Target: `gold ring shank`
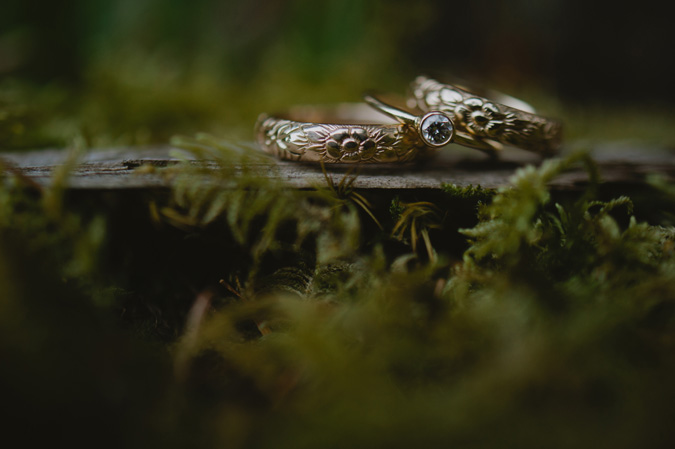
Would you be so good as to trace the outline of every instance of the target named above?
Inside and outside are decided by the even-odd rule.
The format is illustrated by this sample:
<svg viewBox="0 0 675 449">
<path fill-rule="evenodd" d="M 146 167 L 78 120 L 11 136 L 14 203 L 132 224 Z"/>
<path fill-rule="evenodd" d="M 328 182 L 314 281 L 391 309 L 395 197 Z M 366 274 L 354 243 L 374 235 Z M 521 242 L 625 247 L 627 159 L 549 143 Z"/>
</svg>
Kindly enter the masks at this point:
<svg viewBox="0 0 675 449">
<path fill-rule="evenodd" d="M 427 77 L 418 77 L 411 85 L 412 96 L 410 102 L 423 111 L 440 111 L 453 118 L 456 143 L 490 152 L 501 147 L 501 145 L 511 146 L 545 155 L 555 154 L 559 150 L 562 136 L 562 125 L 558 121 L 535 114 L 533 110 L 528 104 L 507 95 L 492 93 L 488 94 L 494 100 L 476 94 L 458 86 L 440 83 Z"/>
<path fill-rule="evenodd" d="M 390 118 L 364 104 L 345 104 L 332 107 L 318 107 L 308 106 L 296 107 L 283 114 L 271 115 L 262 114 L 259 118 L 255 130 L 256 137 L 263 150 L 285 160 L 308 162 L 339 163 L 402 163 L 427 157 L 435 153 L 434 149 L 425 145 L 413 127 L 408 124 L 392 123 Z"/>
</svg>

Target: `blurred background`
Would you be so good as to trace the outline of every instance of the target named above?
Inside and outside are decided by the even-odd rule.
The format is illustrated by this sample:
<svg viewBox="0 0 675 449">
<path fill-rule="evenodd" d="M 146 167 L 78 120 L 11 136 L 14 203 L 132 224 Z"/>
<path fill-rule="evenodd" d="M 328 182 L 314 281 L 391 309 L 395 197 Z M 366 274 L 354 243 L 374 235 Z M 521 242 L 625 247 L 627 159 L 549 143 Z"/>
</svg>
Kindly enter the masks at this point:
<svg viewBox="0 0 675 449">
<path fill-rule="evenodd" d="M 172 135 L 198 132 L 231 133 L 250 140 L 251 128 L 259 112 L 281 109 L 290 104 L 358 101 L 360 92 L 371 87 L 402 92 L 416 74 L 458 77 L 525 98 L 547 113 L 564 117 L 570 138 L 637 139 L 673 144 L 672 118 L 675 95 L 674 39 L 668 17 L 654 0 L 634 3 L 570 0 L 454 1 L 442 0 L 134 0 L 65 0 L 60 2 L 5 0 L 0 17 L 0 147 L 7 149 L 66 145 L 75 135 L 86 138 L 90 145 L 139 144 L 167 141 Z"/>
<path fill-rule="evenodd" d="M 0 418 L 7 442 L 14 431 L 25 442 L 103 447 L 437 447 L 435 438 L 452 437 L 460 446 L 487 447 L 556 447 L 672 447 L 675 304 L 673 227 L 653 229 L 640 224 L 619 232 L 632 210 L 623 196 L 605 209 L 617 208 L 618 223 L 565 191 L 550 202 L 571 205 L 568 233 L 554 229 L 554 209 L 535 222 L 533 212 L 500 215 L 494 236 L 527 241 L 543 234 L 548 246 L 505 251 L 503 272 L 466 270 L 447 306 L 439 298 L 441 269 L 422 268 L 406 276 L 393 260 L 408 262 L 409 246 L 380 232 L 364 211 L 359 219 L 347 200 L 323 203 L 297 192 L 243 179 L 224 201 L 197 188 L 187 202 L 233 209 L 202 230 L 177 228 L 157 212 L 172 211 L 164 192 L 62 190 L 67 165 L 50 189 L 36 188 L 20 176 L 0 178 Z M 672 20 L 655 0 L 634 3 L 567 0 L 154 0 L 3 0 L 0 10 L 0 152 L 51 147 L 165 144 L 174 136 L 208 132 L 220 138 L 251 140 L 256 116 L 295 104 L 357 101 L 368 87 L 403 93 L 416 74 L 460 78 L 522 98 L 565 123 L 568 142 L 634 141 L 675 148 L 675 99 Z M 339 264 L 322 287 L 344 297 L 347 307 L 328 314 L 330 303 L 301 301 L 286 313 L 301 326 L 288 337 L 260 339 L 254 318 L 278 312 L 247 307 L 233 288 L 259 260 L 257 237 L 268 235 L 261 211 L 271 205 L 291 205 L 293 220 L 320 213 L 344 216 L 340 225 L 316 226 L 339 235 L 363 232 L 364 254 Z M 430 196 L 421 189 L 391 200 L 383 193 L 375 212 L 389 230 L 406 205 L 418 205 L 419 223 L 428 228 L 449 275 L 462 258 L 466 238 L 456 230 L 474 226 L 477 207 L 491 194 L 470 186 Z M 214 308 L 234 311 L 204 331 L 206 342 L 223 339 L 223 346 L 198 346 L 189 333 L 188 313 L 206 288 L 217 286 Z M 296 228 L 283 226 L 280 250 L 265 255 L 265 270 L 305 264 L 312 246 L 339 247 L 315 237 L 298 250 Z M 675 188 L 644 190 L 636 202 L 636 215 L 668 227 L 674 223 Z M 535 211 L 544 193 L 524 194 L 514 207 Z M 242 243 L 236 235 L 250 225 L 252 240 Z M 187 171 L 182 186 L 199 186 Z M 293 280 L 307 275 L 298 270 L 285 272 Z M 186 380 L 180 373 L 188 364 L 192 372 Z M 523 229 L 521 215 L 533 220 Z"/>
</svg>

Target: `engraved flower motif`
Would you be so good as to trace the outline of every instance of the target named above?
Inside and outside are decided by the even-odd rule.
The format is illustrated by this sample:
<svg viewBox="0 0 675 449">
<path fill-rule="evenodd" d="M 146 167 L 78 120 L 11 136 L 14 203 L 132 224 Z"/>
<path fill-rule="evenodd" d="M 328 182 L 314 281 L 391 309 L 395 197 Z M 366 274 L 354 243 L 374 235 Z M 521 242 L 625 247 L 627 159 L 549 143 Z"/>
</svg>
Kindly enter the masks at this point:
<svg viewBox="0 0 675 449">
<path fill-rule="evenodd" d="M 494 104 L 475 97 L 467 99 L 455 107 L 454 112 L 456 116 L 459 120 L 469 132 L 475 135 L 485 135 L 491 137 L 496 136 L 503 128 L 505 124 L 503 115 Z"/>
<path fill-rule="evenodd" d="M 311 143 L 308 149 L 322 153 L 323 157 L 327 160 L 345 162 L 363 162 L 371 160 L 380 153 L 391 148 L 394 138 L 381 130 L 368 130 L 364 127 L 356 126 L 336 126 L 324 125 L 306 129 L 307 136 Z"/>
</svg>

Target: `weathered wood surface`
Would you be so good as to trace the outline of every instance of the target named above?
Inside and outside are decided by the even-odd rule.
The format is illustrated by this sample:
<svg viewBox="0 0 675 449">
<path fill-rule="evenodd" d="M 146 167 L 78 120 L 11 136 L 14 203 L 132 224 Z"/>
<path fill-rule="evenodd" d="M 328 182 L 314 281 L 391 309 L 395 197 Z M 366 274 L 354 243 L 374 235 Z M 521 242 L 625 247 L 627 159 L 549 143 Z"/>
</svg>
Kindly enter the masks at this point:
<svg viewBox="0 0 675 449">
<path fill-rule="evenodd" d="M 360 167 L 354 187 L 364 189 L 439 189 L 442 184 L 454 184 L 459 186 L 476 185 L 493 188 L 505 185 L 516 169 L 529 163 L 536 164 L 540 162 L 535 155 L 516 150 L 507 150 L 499 161 L 489 161 L 480 152 L 450 145 L 437 158 L 422 164 L 381 166 L 369 165 Z M 68 186 L 75 189 L 117 189 L 162 188 L 171 186 L 171 177 L 158 170 L 148 170 L 146 166 L 165 167 L 178 163 L 179 159 L 171 155 L 172 148 L 168 146 L 153 147 L 135 147 L 92 150 L 81 157 L 79 163 L 68 178 Z M 669 179 L 675 179 L 675 149 L 622 143 L 608 143 L 592 147 L 591 155 L 598 162 L 603 183 L 643 184 L 647 175 L 658 173 Z M 48 185 L 57 166 L 62 165 L 69 155 L 65 150 L 42 150 L 28 152 L 0 153 L 0 164 L 42 185 Z M 270 158 L 248 166 L 254 173 L 271 178 L 280 179 L 297 188 L 309 188 L 325 183 L 320 166 L 278 161 Z M 587 174 L 580 167 L 555 179 L 553 187 L 563 189 L 578 187 L 587 181 Z M 349 170 L 350 166 L 326 166 L 336 180 Z M 233 173 L 240 167 L 234 166 Z"/>
</svg>

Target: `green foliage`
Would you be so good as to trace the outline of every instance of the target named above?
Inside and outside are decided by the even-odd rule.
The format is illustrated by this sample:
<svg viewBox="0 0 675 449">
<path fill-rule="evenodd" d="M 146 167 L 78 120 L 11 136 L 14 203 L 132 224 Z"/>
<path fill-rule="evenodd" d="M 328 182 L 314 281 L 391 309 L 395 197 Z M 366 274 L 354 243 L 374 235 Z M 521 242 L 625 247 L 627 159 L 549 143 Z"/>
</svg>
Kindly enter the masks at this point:
<svg viewBox="0 0 675 449">
<path fill-rule="evenodd" d="M 96 271 L 98 254 L 106 235 L 106 222 L 99 216 L 64 211 L 64 193 L 63 186 L 69 171 L 77 158 L 77 152 L 73 152 L 69 160 L 54 173 L 52 185 L 46 188 L 40 186 L 24 178 L 19 173 L 11 174 L 11 169 L 0 160 L 0 167 L 3 171 L 10 170 L 10 174 L 4 174 L 0 179 L 0 233 L 2 233 L 3 247 L 7 252 L 4 256 L 11 259 L 12 251 L 21 251 L 27 257 L 36 259 L 44 266 L 59 267 L 56 275 L 64 279 L 75 281 L 91 276 Z"/>
<path fill-rule="evenodd" d="M 396 239 L 409 242 L 414 253 L 417 249 L 417 241 L 420 236 L 423 240 L 427 253 L 430 260 L 435 260 L 435 255 L 432 246 L 428 230 L 441 227 L 441 220 L 440 211 L 433 203 L 427 202 L 415 202 L 404 204 L 399 203 L 395 206 L 394 210 L 398 212 L 398 219 L 392 230 L 392 234 Z"/>
<path fill-rule="evenodd" d="M 566 160 L 547 161 L 538 169 L 530 167 L 516 173 L 509 188 L 501 189 L 481 212 L 481 222 L 462 232 L 473 240 L 463 260 L 446 279 L 438 270 L 436 259 L 412 271 L 403 271 L 377 251 L 341 272 L 341 284 L 355 286 L 350 290 L 311 290 L 312 272 L 293 270 L 277 274 L 276 281 L 283 285 L 300 274 L 302 288 L 293 288 L 293 296 L 270 290 L 253 301 L 224 308 L 207 317 L 183 350 L 195 355 L 186 359 L 188 378 L 202 379 L 197 361 L 207 354 L 252 383 L 263 404 L 228 416 L 257 427 L 261 410 L 266 410 L 265 432 L 245 432 L 226 427 L 248 447 L 329 447 L 386 445 L 393 447 L 471 442 L 478 447 L 501 445 L 528 447 L 572 444 L 591 447 L 607 443 L 621 447 L 663 442 L 651 429 L 665 429 L 671 407 L 665 398 L 674 388 L 656 381 L 674 369 L 671 340 L 675 332 L 672 230 L 638 223 L 632 217 L 625 226 L 611 214 L 632 205 L 625 196 L 605 202 L 592 199 L 592 190 L 566 207 L 551 203 L 547 183 L 571 164 L 587 159 L 582 154 Z M 416 221 L 441 214 L 433 204 L 396 202 L 392 208 L 399 220 L 393 227 L 401 236 L 404 228 L 415 235 Z M 242 341 L 238 327 L 242 320 L 271 323 L 271 331 L 261 339 Z M 230 404 L 227 393 L 220 400 Z M 297 295 L 314 301 L 299 301 Z"/>
<path fill-rule="evenodd" d="M 535 245 L 541 236 L 542 230 L 539 224 L 541 213 L 550 200 L 550 196 L 547 185 L 553 178 L 581 156 L 575 156 L 565 160 L 554 159 L 545 161 L 539 169 L 530 166 L 517 170 L 511 181 L 511 185 L 500 190 L 491 203 L 480 211 L 482 222 L 473 228 L 461 231 L 472 239 L 472 248 L 465 254 L 465 258 L 481 261 L 486 258 L 503 261 L 507 264 L 513 264 L 517 262 L 508 260 L 512 256 L 519 256 L 522 248 L 526 252 Z"/>
<path fill-rule="evenodd" d="M 595 165 L 583 154 L 519 170 L 505 189 L 444 185 L 441 192 L 366 193 L 353 187 L 357 172 L 339 176 L 324 170 L 326 183 L 307 190 L 294 189 L 266 173 L 253 146 L 202 135 L 173 142 L 206 165 L 189 158 L 160 172 L 174 181 L 172 192 L 80 192 L 65 190 L 64 183 L 80 152 L 55 173 L 53 186 L 38 186 L 0 159 L 0 395 L 3 400 L 3 442 L 21 441 L 27 446 L 77 445 L 123 447 L 487 447 L 672 447 L 675 436 L 672 426 L 675 365 L 675 187 L 654 177 L 652 197 L 601 195 Z M 402 91 L 419 60 L 436 61 L 436 42 L 448 24 L 438 19 L 443 2 L 278 1 L 186 2 L 77 0 L 43 5 L 36 9 L 13 0 L 0 19 L 9 27 L 0 34 L 0 150 L 164 143 L 174 134 L 250 135 L 250 126 L 260 112 L 273 112 L 292 104 L 358 101 L 363 88 Z M 646 99 L 624 97 L 635 105 L 593 108 L 553 103 L 550 95 L 532 90 L 522 97 L 555 112 L 565 122 L 568 139 L 635 139 L 668 146 L 675 142 L 672 111 L 648 105 Z M 583 163 L 589 172 L 590 186 L 584 194 L 552 192 L 547 185 L 570 165 Z M 493 33 L 461 43 L 471 60 L 440 63 L 470 72 L 495 55 Z M 539 84 L 505 64 L 490 77 L 513 86 Z M 587 78 L 574 84 L 559 84 L 584 98 Z M 467 6 L 466 17 L 485 19 L 485 9 Z M 521 4 L 519 17 L 546 16 Z M 541 43 L 526 37 L 538 29 L 523 27 L 520 42 Z M 463 19 L 454 32 L 460 37 L 474 21 Z M 508 19 L 496 28 L 509 34 L 514 28 Z M 493 8 L 493 26 L 505 8 Z"/>
<path fill-rule="evenodd" d="M 174 142 L 177 146 L 188 150 L 199 159 L 213 161 L 214 166 L 204 167 L 187 161 L 175 171 L 174 186 L 174 204 L 161 208 L 161 213 L 175 224 L 182 226 L 205 226 L 217 221 L 221 221 L 237 243 L 249 249 L 253 260 L 252 270 L 256 271 L 263 256 L 267 253 L 281 250 L 284 239 L 281 234 L 293 236 L 290 247 L 300 250 L 306 242 L 317 249 L 311 259 L 323 263 L 353 255 L 361 243 L 359 211 L 365 212 L 377 223 L 369 208 L 369 203 L 363 196 L 351 189 L 352 178 L 347 175 L 336 185 L 326 173 L 327 185 L 308 191 L 290 188 L 281 182 L 271 181 L 269 177 L 255 172 L 255 165 L 250 164 L 250 152 L 236 152 L 236 146 L 228 142 L 220 142 L 209 136 L 202 135 L 194 139 L 181 139 Z"/>
<path fill-rule="evenodd" d="M 68 108 L 67 91 L 56 86 L 50 85 L 39 88 L 28 83 L 10 79 L 0 78 L 0 150 L 14 149 L 39 148 L 55 145 L 64 146 L 76 135 L 76 129 L 73 125 L 73 120 L 64 117 L 63 110 Z"/>
<path fill-rule="evenodd" d="M 476 200 L 482 202 L 486 202 L 494 196 L 495 190 L 472 185 L 464 186 L 458 186 L 454 184 L 442 184 L 441 189 L 454 197 L 472 200 Z"/>
<path fill-rule="evenodd" d="M 492 202 L 481 210 L 482 222 L 472 229 L 461 230 L 472 239 L 472 245 L 465 255 L 465 267 L 488 266 L 500 270 L 502 274 L 513 275 L 513 271 L 528 266 L 537 276 L 549 277 L 551 281 L 566 280 L 572 276 L 601 276 L 604 281 L 608 273 L 622 273 L 619 277 L 622 281 L 634 280 L 636 276 L 645 276 L 659 264 L 659 241 L 667 234 L 660 228 L 638 223 L 633 216 L 624 230 L 612 214 L 617 208 L 624 208 L 631 214 L 633 205 L 629 198 L 622 196 L 606 202 L 591 199 L 593 185 L 586 194 L 566 207 L 556 203 L 554 211 L 549 209 L 550 195 L 546 189 L 546 184 L 572 162 L 584 156 L 574 156 L 565 161 L 555 160 L 545 162 L 540 169 L 527 168 L 517 172 L 511 180 L 512 187 L 502 189 Z M 591 164 L 589 168 L 592 175 L 595 169 Z"/>
<path fill-rule="evenodd" d="M 671 430 L 675 328 L 675 228 L 645 224 L 632 217 L 633 203 L 626 197 L 598 200 L 594 181 L 584 195 L 558 195 L 546 185 L 573 164 L 584 164 L 595 181 L 594 165 L 582 154 L 517 171 L 509 187 L 487 194 L 479 190 L 450 188 L 442 195 L 450 202 L 389 198 L 391 218 L 353 187 L 352 173 L 337 181 L 326 171 L 326 184 L 304 192 L 289 187 L 260 171 L 259 156 L 240 145 L 203 135 L 194 139 L 180 138 L 175 144 L 207 164 L 188 159 L 162 172 L 175 182 L 171 197 L 152 196 L 146 205 L 158 223 L 124 251 L 168 254 L 205 236 L 217 249 L 213 258 L 203 246 L 179 270 L 152 258 L 157 269 L 141 273 L 140 293 L 116 290 L 115 276 L 98 277 L 96 260 L 116 231 L 113 219 L 76 211 L 64 190 L 29 188 L 16 176 L 6 178 L 0 197 L 1 352 L 10 361 L 0 378 L 30 392 L 38 381 L 22 368 L 31 359 L 21 350 L 31 344 L 34 366 L 43 370 L 49 353 L 59 354 L 63 363 L 97 372 L 101 356 L 114 376 L 92 374 L 85 390 L 59 395 L 53 386 L 20 401 L 40 411 L 45 403 L 65 404 L 68 397 L 96 401 L 92 408 L 119 426 L 125 446 L 268 447 L 400 447 L 445 445 L 536 447 L 665 446 L 675 438 Z M 159 328 L 150 326 L 120 334 L 119 323 L 102 321 L 90 308 L 115 316 L 144 302 L 158 321 L 174 307 L 185 309 L 175 337 L 148 349 L 144 344 Z M 458 232 L 451 217 L 456 205 L 479 209 L 477 224 L 460 232 L 470 240 L 462 256 L 450 243 Z M 38 259 L 39 274 L 60 267 L 36 286 L 15 275 Z M 170 249 L 140 243 L 154 232 L 170 235 L 177 233 Z M 190 264 L 209 273 L 200 283 L 185 278 Z M 155 280 L 166 285 L 155 294 L 174 298 L 164 302 L 146 296 Z M 118 406 L 108 391 L 124 391 L 133 408 Z M 145 438 L 139 439 L 131 423 L 142 410 Z M 93 292 L 107 289 L 114 300 L 103 304 Z M 170 290 L 183 282 L 198 285 L 192 292 Z M 54 379 L 69 386 L 68 376 L 57 370 Z M 93 429 L 100 429 L 89 417 L 75 414 Z M 112 342 L 132 342 L 107 353 Z M 417 257 L 421 238 L 426 258 Z M 29 264 L 11 263 L 28 255 Z M 37 338 L 45 328 L 53 338 Z M 149 386 L 142 373 L 154 373 Z"/>
</svg>

